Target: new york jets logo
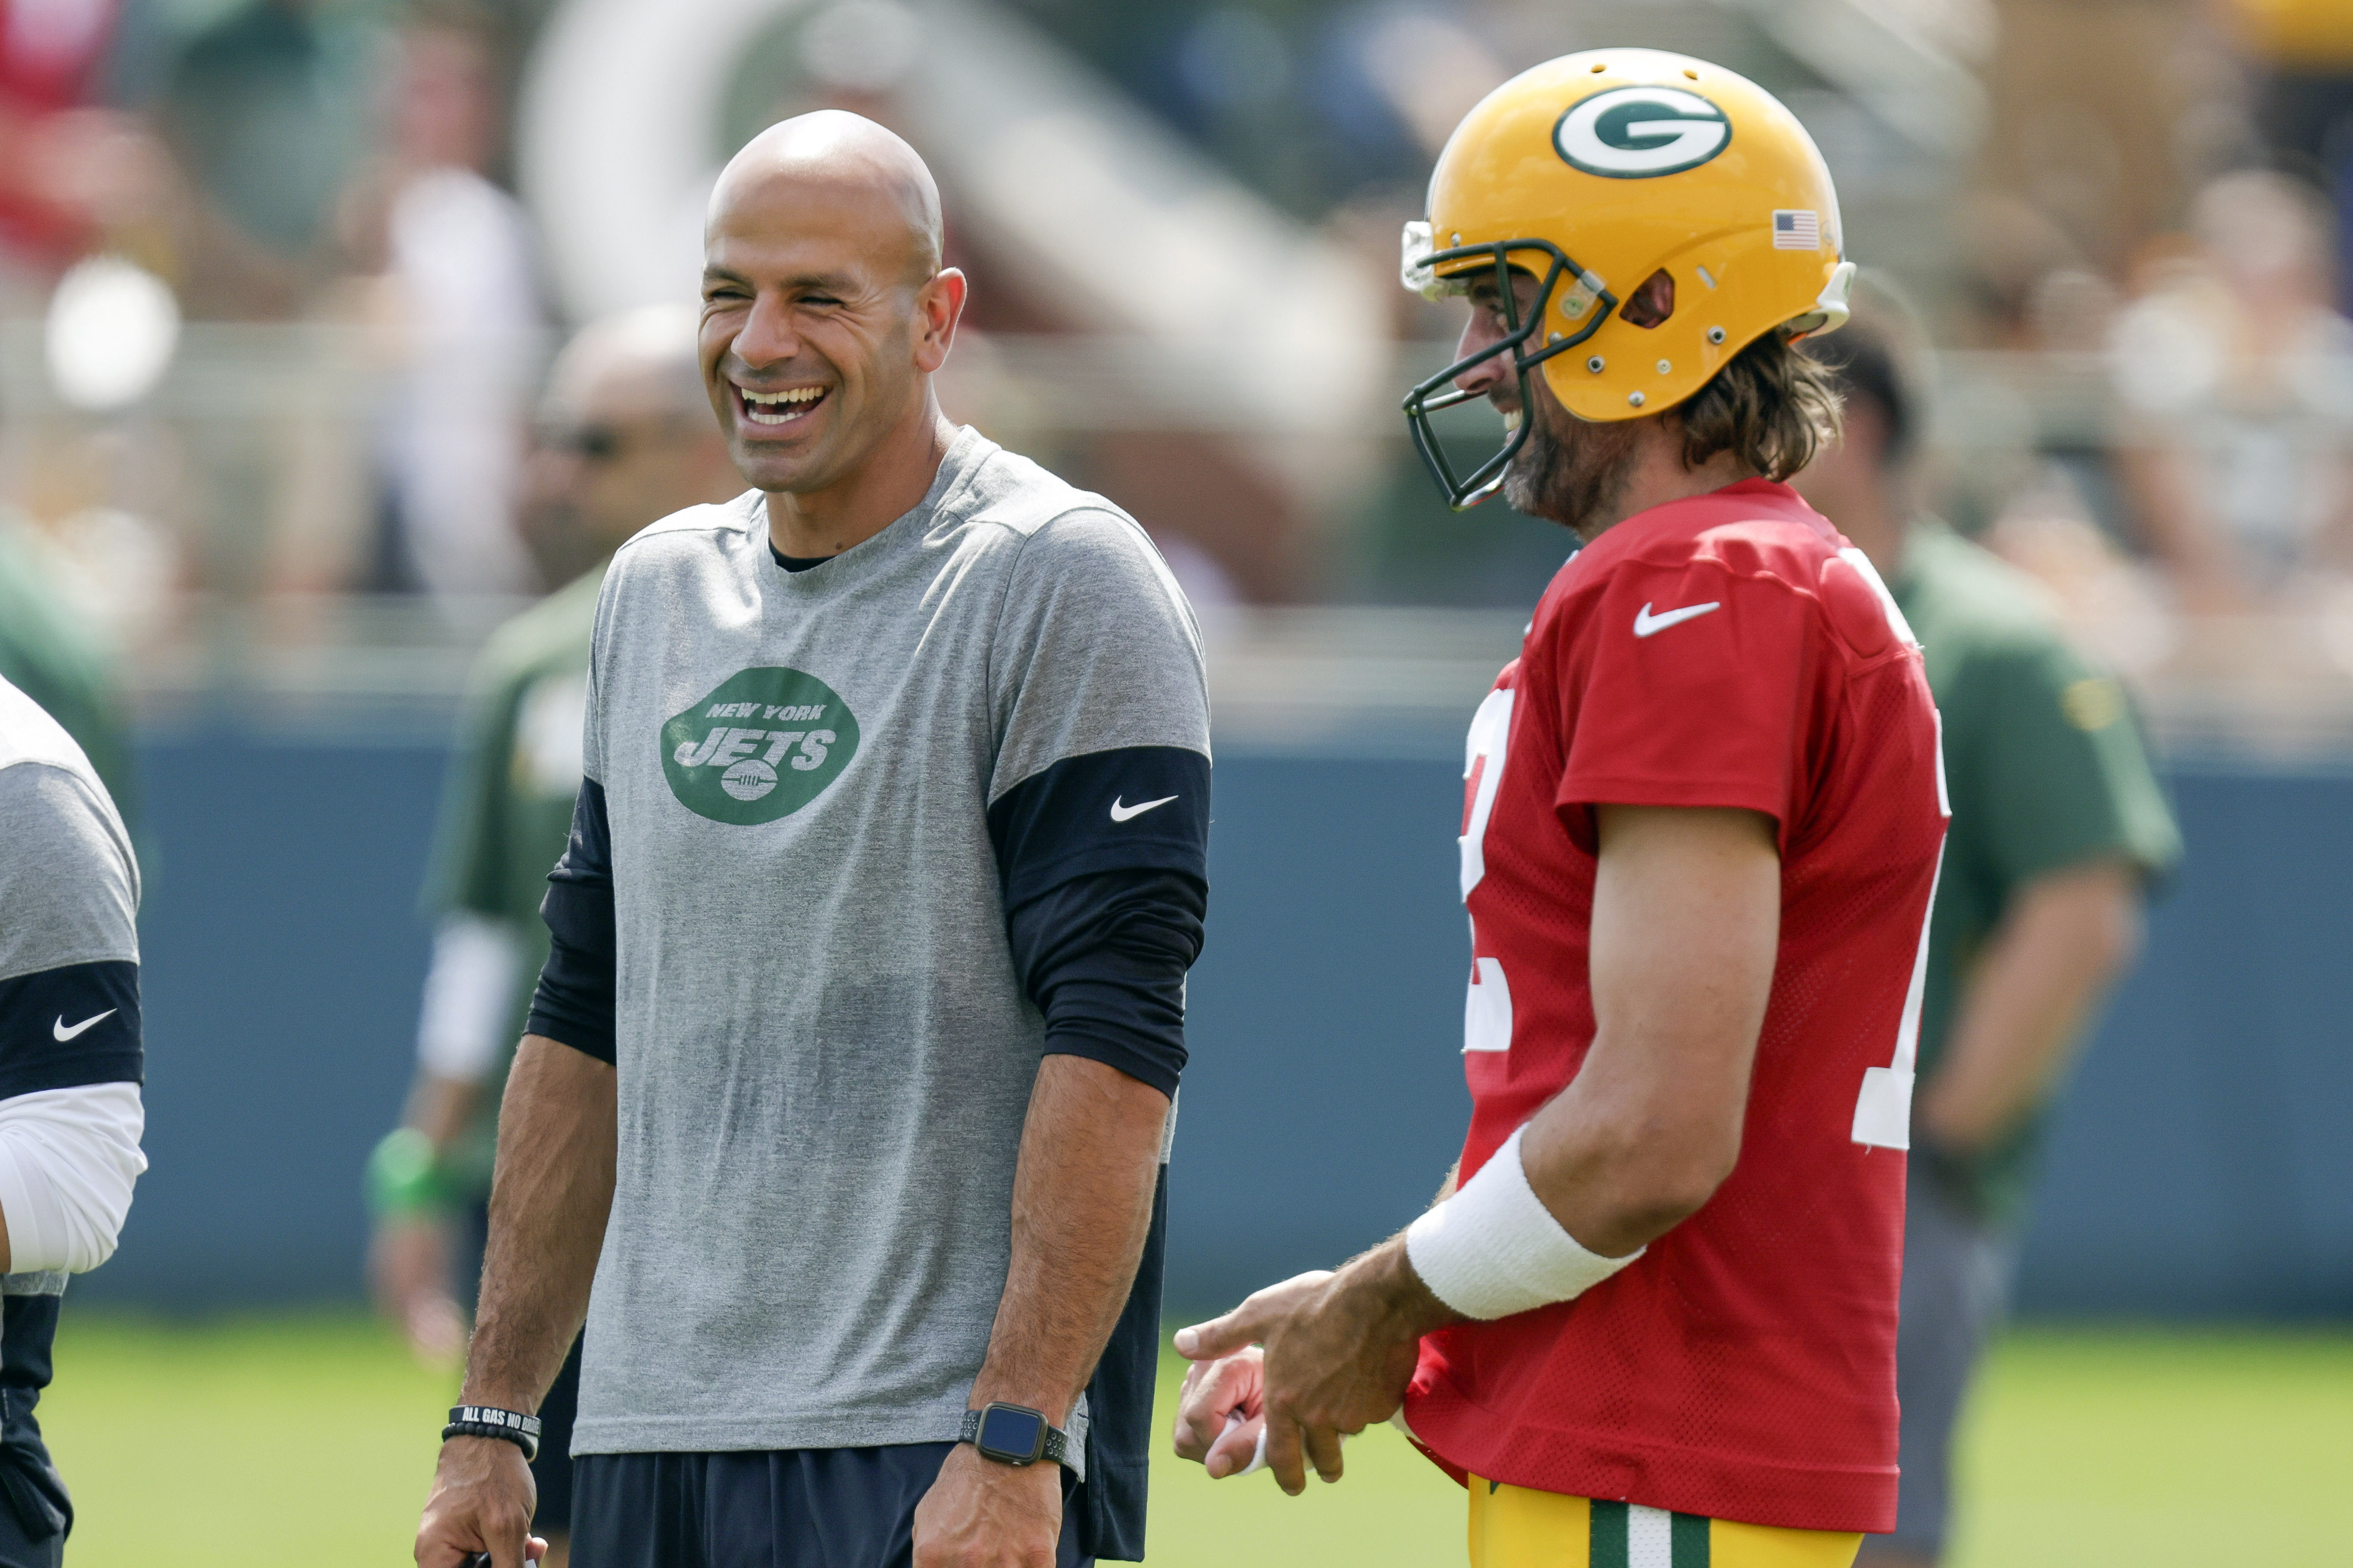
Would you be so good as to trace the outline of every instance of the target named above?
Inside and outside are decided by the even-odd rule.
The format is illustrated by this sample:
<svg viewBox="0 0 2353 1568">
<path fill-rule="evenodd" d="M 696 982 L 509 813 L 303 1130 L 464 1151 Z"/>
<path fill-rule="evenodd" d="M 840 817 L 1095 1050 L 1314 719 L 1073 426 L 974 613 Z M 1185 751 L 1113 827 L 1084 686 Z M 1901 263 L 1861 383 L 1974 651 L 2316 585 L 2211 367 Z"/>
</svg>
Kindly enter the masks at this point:
<svg viewBox="0 0 2353 1568">
<path fill-rule="evenodd" d="M 859 725 L 843 700 L 818 678 L 790 668 L 772 667 L 743 669 L 663 725 L 659 739 L 664 773 L 676 797 L 689 809 L 713 820 L 738 826 L 772 822 L 807 805 L 841 773 L 859 745 Z"/>
<path fill-rule="evenodd" d="M 1721 153 L 1731 139 L 1731 125 L 1721 109 L 1696 93 L 1669 87 L 1630 86 L 1606 89 L 1572 105 L 1556 124 L 1554 139 L 1557 153 L 1571 165 L 1588 174 L 1612 178 L 1645 178 L 1676 173 L 1703 164 Z"/>
</svg>

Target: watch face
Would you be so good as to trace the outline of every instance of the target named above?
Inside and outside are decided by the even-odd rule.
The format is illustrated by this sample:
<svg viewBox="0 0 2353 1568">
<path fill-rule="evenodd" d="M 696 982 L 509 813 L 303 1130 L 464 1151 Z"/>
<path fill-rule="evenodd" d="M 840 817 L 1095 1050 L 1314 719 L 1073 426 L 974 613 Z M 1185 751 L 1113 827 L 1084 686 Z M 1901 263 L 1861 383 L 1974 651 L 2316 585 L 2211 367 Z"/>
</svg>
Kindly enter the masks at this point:
<svg viewBox="0 0 2353 1568">
<path fill-rule="evenodd" d="M 984 1454 L 1028 1462 L 1036 1458 L 1042 1451 L 1047 1424 L 1041 1414 L 1016 1407 L 999 1405 L 989 1406 L 984 1414 L 976 1443 Z"/>
</svg>

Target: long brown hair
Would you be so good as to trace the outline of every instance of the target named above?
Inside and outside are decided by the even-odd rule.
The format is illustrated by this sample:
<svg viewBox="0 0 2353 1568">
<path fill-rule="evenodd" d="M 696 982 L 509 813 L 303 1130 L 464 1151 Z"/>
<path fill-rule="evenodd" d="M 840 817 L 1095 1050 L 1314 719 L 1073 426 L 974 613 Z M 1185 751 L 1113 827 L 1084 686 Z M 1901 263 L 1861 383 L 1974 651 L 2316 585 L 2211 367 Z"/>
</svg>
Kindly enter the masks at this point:
<svg viewBox="0 0 2353 1568">
<path fill-rule="evenodd" d="M 1807 466 L 1820 448 L 1838 438 L 1841 427 L 1841 400 L 1832 371 L 1797 350 L 1779 331 L 1769 331 L 1754 342 L 1674 412 L 1683 433 L 1683 462 L 1695 468 L 1727 449 L 1768 479 L 1784 480 Z"/>
</svg>

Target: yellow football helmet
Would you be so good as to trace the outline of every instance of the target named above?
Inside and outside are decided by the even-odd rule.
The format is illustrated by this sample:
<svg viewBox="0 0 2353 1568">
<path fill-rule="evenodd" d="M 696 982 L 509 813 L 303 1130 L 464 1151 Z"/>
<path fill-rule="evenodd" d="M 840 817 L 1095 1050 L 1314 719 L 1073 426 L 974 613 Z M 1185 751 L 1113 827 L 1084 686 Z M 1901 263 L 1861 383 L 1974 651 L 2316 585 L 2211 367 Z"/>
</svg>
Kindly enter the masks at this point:
<svg viewBox="0 0 2353 1568">
<path fill-rule="evenodd" d="M 1430 183 L 1427 219 L 1406 226 L 1403 270 L 1406 286 L 1432 297 L 1462 292 L 1482 272 L 1497 281 L 1507 323 L 1504 338 L 1414 387 L 1403 404 L 1419 448 L 1453 508 L 1463 510 L 1493 495 L 1528 432 L 1524 416 L 1501 450 L 1466 477 L 1456 477 L 1429 421 L 1431 413 L 1469 400 L 1451 382 L 1480 363 L 1507 353 L 1520 380 L 1523 409 L 1533 409 L 1529 374 L 1539 366 L 1556 397 L 1577 417 L 1599 423 L 1656 415 L 1690 398 L 1740 352 L 1768 331 L 1794 338 L 1831 330 L 1844 321 L 1854 266 L 1843 259 L 1837 198 L 1820 153 L 1790 110 L 1754 83 L 1721 67 L 1670 52 L 1630 48 L 1586 51 L 1539 65 L 1497 88 L 1469 112 L 1440 154 Z M 1659 270 L 1672 279 L 1672 310 L 1646 327 L 1627 317 L 1622 307 Z M 1532 301 L 1522 304 L 1509 280 L 1513 269 L 1540 280 Z"/>
</svg>

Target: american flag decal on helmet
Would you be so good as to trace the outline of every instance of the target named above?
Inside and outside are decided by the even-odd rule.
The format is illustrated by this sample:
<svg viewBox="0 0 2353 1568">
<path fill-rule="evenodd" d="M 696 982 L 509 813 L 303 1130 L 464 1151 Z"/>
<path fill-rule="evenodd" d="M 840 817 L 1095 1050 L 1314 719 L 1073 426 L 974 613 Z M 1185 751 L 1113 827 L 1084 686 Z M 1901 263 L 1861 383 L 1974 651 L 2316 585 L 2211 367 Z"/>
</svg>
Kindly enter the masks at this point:
<svg viewBox="0 0 2353 1568">
<path fill-rule="evenodd" d="M 1820 225 L 1816 211 L 1781 209 L 1773 212 L 1773 247 L 1782 249 L 1812 250 L 1820 248 Z"/>
</svg>

